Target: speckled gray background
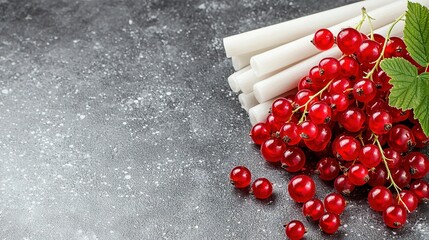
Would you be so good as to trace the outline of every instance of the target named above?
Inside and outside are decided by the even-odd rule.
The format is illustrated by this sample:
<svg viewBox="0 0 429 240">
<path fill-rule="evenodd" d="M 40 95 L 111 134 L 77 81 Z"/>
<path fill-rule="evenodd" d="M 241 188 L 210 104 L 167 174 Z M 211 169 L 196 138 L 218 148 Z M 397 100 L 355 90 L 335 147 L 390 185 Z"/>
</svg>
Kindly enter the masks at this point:
<svg viewBox="0 0 429 240">
<path fill-rule="evenodd" d="M 247 135 L 250 126 L 235 94 L 229 91 L 226 79 L 232 72 L 231 63 L 224 56 L 221 39 L 226 36 L 345 4 L 353 1 L 299 0 L 280 1 L 272 0 L 211 1 L 147 0 L 134 1 L 118 0 L 0 0 L 0 239 L 284 239 L 282 224 L 293 219 L 303 219 L 298 205 L 293 203 L 286 193 L 286 184 L 291 175 L 264 162 Z M 309 229 L 308 239 L 334 238 L 351 239 L 429 239 L 428 206 L 424 205 L 411 215 L 408 225 L 402 230 L 392 231 L 383 226 L 380 215 L 368 209 L 363 194 L 353 198 L 342 218 L 343 226 L 333 238 L 318 232 L 316 224 L 306 223 Z M 228 182 L 229 171 L 237 164 L 246 164 L 256 177 L 268 177 L 274 183 L 275 195 L 270 201 L 257 201 L 244 192 L 233 189 Z M 318 197 L 333 189 L 331 184 L 318 182 Z"/>
</svg>

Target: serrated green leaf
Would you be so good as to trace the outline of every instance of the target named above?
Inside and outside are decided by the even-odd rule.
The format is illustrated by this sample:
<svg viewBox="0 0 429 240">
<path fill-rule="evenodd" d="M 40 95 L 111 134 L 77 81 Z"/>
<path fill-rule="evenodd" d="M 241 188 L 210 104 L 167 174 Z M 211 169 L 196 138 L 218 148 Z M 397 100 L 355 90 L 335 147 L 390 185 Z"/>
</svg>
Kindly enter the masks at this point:
<svg viewBox="0 0 429 240">
<path fill-rule="evenodd" d="M 422 98 L 418 106 L 414 107 L 414 114 L 415 116 L 419 121 L 426 136 L 429 136 L 429 73 L 426 72 L 419 75 L 419 84 L 422 88 L 422 91 L 426 91 L 426 93 Z"/>
<path fill-rule="evenodd" d="M 413 59 L 422 66 L 426 67 L 429 63 L 429 9 L 425 7 L 418 3 L 408 2 L 408 9 L 405 16 L 404 39 L 408 51 Z"/>
</svg>

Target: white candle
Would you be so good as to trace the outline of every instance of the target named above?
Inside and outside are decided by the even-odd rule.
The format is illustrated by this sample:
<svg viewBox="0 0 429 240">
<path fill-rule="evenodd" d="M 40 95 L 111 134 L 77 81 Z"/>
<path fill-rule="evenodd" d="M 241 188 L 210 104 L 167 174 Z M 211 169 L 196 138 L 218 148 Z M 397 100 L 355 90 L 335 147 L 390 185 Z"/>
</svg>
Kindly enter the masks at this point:
<svg viewBox="0 0 429 240">
<path fill-rule="evenodd" d="M 246 110 L 247 111 L 251 108 L 258 104 L 259 104 L 255 97 L 254 96 L 253 92 L 249 92 L 251 93 L 241 93 L 238 97 L 239 101 L 241 104 L 242 108 Z"/>
<path fill-rule="evenodd" d="M 261 76 L 257 76 L 252 69 L 250 69 L 245 72 L 237 76 L 237 82 L 240 89 L 243 93 L 249 93 L 253 91 L 253 88 L 254 84 L 275 74 L 281 71 L 278 71 Z"/>
<path fill-rule="evenodd" d="M 307 36 L 273 49 L 255 56 L 251 58 L 250 63 L 252 68 L 259 77 L 266 74 L 291 65 L 316 54 L 320 51 L 312 45 L 311 40 L 313 39 L 314 33 Z M 407 4 L 407 0 L 400 0 L 368 12 L 368 15 L 376 19 L 373 23 L 374 28 L 378 28 L 386 25 L 392 22 L 406 10 Z M 335 35 L 344 28 L 349 27 L 353 27 L 361 20 L 361 16 L 358 16 L 329 28 L 334 35 Z M 365 23 L 361 27 L 360 31 L 364 33 L 370 33 L 370 28 L 369 24 Z"/>
<path fill-rule="evenodd" d="M 307 59 L 300 62 L 274 75 L 259 82 L 254 85 L 253 90 L 255 97 L 259 102 L 264 102 L 277 96 L 291 89 L 296 88 L 300 79 L 308 74 L 308 71 L 314 66 L 318 65 L 320 60 L 326 57 L 333 57 L 337 58 L 341 56 L 340 50 L 336 47 L 332 48 L 332 49 L 325 51 Z M 403 33 L 404 23 L 405 22 L 401 21 L 392 29 L 391 36 L 396 36 L 400 37 Z M 388 33 L 387 32 L 391 25 L 388 25 L 379 29 L 374 31 L 384 36 Z"/>
<path fill-rule="evenodd" d="M 248 112 L 249 114 L 249 118 L 252 125 L 252 126 L 260 122 L 265 122 L 267 117 L 268 117 L 271 106 L 274 101 L 277 97 L 274 98 L 267 101 L 254 106 L 255 107 L 250 108 Z M 286 96 L 297 93 L 297 89 L 295 88 L 281 95 L 282 96 Z"/>
<path fill-rule="evenodd" d="M 233 92 L 239 92 L 240 90 L 239 86 L 237 82 L 237 76 L 238 76 L 243 73 L 252 68 L 249 66 L 248 66 L 244 68 L 236 72 L 235 72 L 228 77 L 228 83 L 230 87 Z"/>
<path fill-rule="evenodd" d="M 227 57 L 241 55 L 261 49 L 268 48 L 273 48 L 305 36 L 315 31 L 315 29 L 327 27 L 361 14 L 361 8 L 364 7 L 369 11 L 392 2 L 392 0 L 370 0 L 351 4 L 310 15 L 273 25 L 239 34 L 224 38 L 223 41 L 225 50 Z"/>
</svg>

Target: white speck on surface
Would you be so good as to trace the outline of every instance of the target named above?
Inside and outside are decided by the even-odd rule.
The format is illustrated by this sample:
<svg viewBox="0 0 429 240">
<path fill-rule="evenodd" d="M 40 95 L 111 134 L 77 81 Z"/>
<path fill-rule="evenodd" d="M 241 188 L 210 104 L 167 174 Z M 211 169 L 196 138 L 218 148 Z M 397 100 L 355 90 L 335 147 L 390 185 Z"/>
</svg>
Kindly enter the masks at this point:
<svg viewBox="0 0 429 240">
<path fill-rule="evenodd" d="M 131 175 L 126 175 L 125 174 L 124 179 L 130 180 L 128 179 L 131 179 Z"/>
</svg>

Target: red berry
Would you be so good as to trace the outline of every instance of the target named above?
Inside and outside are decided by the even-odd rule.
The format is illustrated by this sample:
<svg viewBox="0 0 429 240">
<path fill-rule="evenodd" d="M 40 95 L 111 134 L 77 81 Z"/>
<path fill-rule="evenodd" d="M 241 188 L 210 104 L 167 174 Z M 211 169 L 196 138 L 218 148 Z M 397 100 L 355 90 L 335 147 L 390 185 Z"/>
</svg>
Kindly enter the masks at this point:
<svg viewBox="0 0 429 240">
<path fill-rule="evenodd" d="M 356 164 L 352 166 L 351 166 L 348 171 L 348 177 L 351 183 L 357 186 L 361 186 L 365 184 L 369 181 L 368 169 L 366 168 L 361 164 Z"/>
<path fill-rule="evenodd" d="M 405 225 L 407 217 L 407 213 L 406 209 L 402 206 L 398 205 L 391 205 L 383 211 L 383 218 L 384 222 L 388 227 L 393 228 L 400 228 L 404 225 Z"/>
<path fill-rule="evenodd" d="M 278 119 L 281 120 L 286 121 L 291 117 L 293 109 L 291 103 L 285 98 L 277 98 L 272 104 L 271 111 L 274 116 Z"/>
<path fill-rule="evenodd" d="M 329 181 L 334 180 L 338 175 L 340 171 L 340 166 L 337 160 L 333 158 L 325 157 L 320 160 L 317 164 L 315 173 L 317 173 L 322 180 Z"/>
<path fill-rule="evenodd" d="M 345 78 L 341 78 L 334 81 L 330 84 L 328 88 L 328 92 L 331 94 L 344 94 L 346 90 L 350 89 L 352 86 L 349 80 Z"/>
<path fill-rule="evenodd" d="M 349 55 L 355 53 L 358 49 L 362 41 L 362 37 L 360 33 L 356 29 L 352 28 L 345 28 L 338 33 L 337 38 L 337 44 L 339 48 L 345 55 Z"/>
<path fill-rule="evenodd" d="M 419 201 L 425 201 L 429 200 L 429 184 L 424 180 L 421 179 L 413 181 L 410 185 L 410 191 L 411 191 L 418 197 Z"/>
<path fill-rule="evenodd" d="M 361 145 L 359 141 L 352 137 L 343 135 L 339 135 L 334 141 L 332 147 L 333 153 L 336 158 L 340 160 L 351 161 L 356 160 L 360 151 Z"/>
<path fill-rule="evenodd" d="M 424 154 L 420 152 L 410 152 L 404 159 L 405 164 L 410 167 L 411 178 L 416 179 L 422 178 L 426 176 L 429 171 L 429 158 Z"/>
<path fill-rule="evenodd" d="M 334 213 L 325 213 L 319 220 L 319 226 L 323 232 L 327 233 L 328 234 L 333 234 L 337 231 L 340 226 L 340 219 L 338 215 Z"/>
<path fill-rule="evenodd" d="M 385 110 L 380 109 L 373 112 L 369 115 L 368 124 L 372 132 L 378 135 L 381 134 L 385 134 L 391 130 L 392 126 L 392 118 L 390 114 Z"/>
<path fill-rule="evenodd" d="M 412 134 L 414 135 L 416 142 L 416 147 L 421 148 L 422 148 L 428 145 L 429 143 L 429 136 L 426 136 L 421 127 L 420 122 L 412 127 Z"/>
<path fill-rule="evenodd" d="M 385 186 L 388 181 L 388 174 L 384 164 L 381 164 L 369 171 L 368 172 L 369 178 L 368 185 L 369 185 L 373 187 L 378 186 Z"/>
<path fill-rule="evenodd" d="M 331 109 L 330 106 L 326 103 L 322 101 L 319 101 L 314 103 L 310 106 L 308 114 L 312 122 L 318 125 L 321 124 L 328 124 L 332 117 Z"/>
<path fill-rule="evenodd" d="M 283 125 L 284 121 L 281 120 L 275 117 L 274 115 L 270 114 L 267 116 L 266 123 L 268 125 L 271 130 L 271 132 L 276 132 L 280 130 L 280 129 Z"/>
<path fill-rule="evenodd" d="M 285 169 L 286 171 L 291 172 L 297 172 L 302 170 L 305 165 L 306 161 L 306 157 L 304 153 L 300 148 L 296 147 L 288 147 L 284 153 L 282 158 L 281 161 L 281 167 Z"/>
<path fill-rule="evenodd" d="M 301 138 L 305 140 L 312 140 L 316 138 L 318 133 L 318 128 L 316 124 L 311 121 L 303 121 L 302 123 L 298 124 L 298 131 L 300 135 Z"/>
<path fill-rule="evenodd" d="M 357 60 L 362 64 L 368 67 L 373 67 L 374 63 L 380 56 L 382 49 L 380 45 L 380 44 L 373 40 L 363 40 L 362 42 L 359 46 L 356 52 Z"/>
<path fill-rule="evenodd" d="M 385 150 L 384 148 L 384 154 L 387 159 L 388 168 L 391 170 L 398 168 L 401 162 L 401 158 L 400 154 L 396 151 L 390 148 L 386 148 Z"/>
<path fill-rule="evenodd" d="M 356 79 L 360 78 L 362 74 L 361 72 L 361 68 L 358 62 L 353 58 L 348 56 L 344 56 L 339 62 L 340 62 L 341 69 L 341 73 L 340 76 L 345 77 L 350 80 L 354 81 Z"/>
<path fill-rule="evenodd" d="M 361 79 L 353 85 L 353 95 L 356 100 L 360 102 L 366 103 L 372 100 L 376 96 L 377 92 L 377 90 L 376 86 L 373 81 L 363 78 Z"/>
<path fill-rule="evenodd" d="M 354 107 L 348 109 L 341 113 L 339 117 L 338 121 L 347 131 L 352 132 L 357 132 L 361 130 L 362 129 L 366 119 L 366 115 L 363 110 Z"/>
<path fill-rule="evenodd" d="M 349 102 L 348 97 L 344 94 L 333 94 L 331 97 L 330 102 L 330 106 L 334 112 L 341 112 L 345 110 L 349 107 Z"/>
<path fill-rule="evenodd" d="M 387 139 L 387 141 L 390 147 L 395 150 L 401 153 L 407 152 L 413 149 L 416 144 L 414 137 L 411 130 L 407 126 L 400 124 L 398 124 L 393 127 L 389 132 L 389 136 Z"/>
<path fill-rule="evenodd" d="M 318 68 L 319 66 L 320 75 L 323 79 L 327 80 L 331 80 L 335 78 L 340 75 L 341 71 L 341 66 L 339 62 L 336 58 L 328 57 L 327 58 L 323 58 L 319 63 Z"/>
<path fill-rule="evenodd" d="M 344 198 L 341 194 L 335 193 L 331 193 L 327 195 L 324 200 L 324 205 L 327 212 L 334 213 L 338 215 L 340 215 L 344 210 L 346 206 L 346 202 Z"/>
<path fill-rule="evenodd" d="M 344 195 L 350 195 L 350 193 L 354 190 L 355 186 L 350 181 L 347 176 L 343 175 L 341 175 L 337 177 L 334 182 L 334 186 L 336 190 L 337 191 Z"/>
<path fill-rule="evenodd" d="M 252 140 L 255 144 L 260 145 L 271 137 L 270 127 L 267 124 L 263 123 L 257 123 L 257 124 L 253 126 L 249 135 L 250 135 Z"/>
<path fill-rule="evenodd" d="M 303 238 L 306 232 L 306 230 L 304 224 L 300 221 L 296 220 L 294 220 L 290 222 L 285 226 L 285 232 L 287 236 L 290 240 L 299 240 Z"/>
<path fill-rule="evenodd" d="M 371 208 L 376 211 L 381 212 L 383 212 L 385 209 L 394 204 L 394 202 L 393 195 L 389 189 L 383 186 L 377 186 L 372 188 L 370 192 L 368 194 L 368 202 Z"/>
<path fill-rule="evenodd" d="M 397 37 L 392 37 L 388 40 L 384 54 L 385 59 L 386 58 L 397 57 L 405 57 L 405 55 L 409 52 L 407 52 L 405 43 L 404 42 L 401 38 Z"/>
<path fill-rule="evenodd" d="M 396 202 L 400 205 L 404 207 L 410 212 L 412 212 L 416 210 L 417 209 L 419 200 L 417 196 L 411 191 L 406 190 L 402 190 L 396 198 Z"/>
<path fill-rule="evenodd" d="M 397 168 L 399 169 L 395 169 L 392 173 L 392 176 L 393 180 L 400 189 L 407 187 L 410 184 L 411 180 L 411 176 L 410 172 L 402 168 Z"/>
<path fill-rule="evenodd" d="M 287 145 L 291 146 L 296 145 L 300 142 L 301 138 L 299 134 L 298 127 L 298 125 L 294 122 L 286 122 L 280 130 L 280 137 Z"/>
<path fill-rule="evenodd" d="M 327 29 L 320 29 L 318 30 L 317 30 L 312 41 L 312 42 L 315 46 L 317 48 L 320 50 L 327 50 L 331 48 L 334 45 L 335 39 L 331 31 Z"/>
<path fill-rule="evenodd" d="M 315 183 L 311 177 L 304 175 L 298 175 L 291 179 L 291 180 L 288 185 L 288 191 L 290 196 L 294 201 L 299 203 L 303 203 L 311 199 L 315 195 L 316 189 Z"/>
<path fill-rule="evenodd" d="M 332 133 L 330 127 L 325 124 L 321 124 L 323 125 L 318 125 L 318 133 L 315 139 L 311 140 L 305 140 L 304 142 L 307 147 L 311 150 L 315 152 L 319 152 L 325 149 L 329 143 L 332 136 Z"/>
<path fill-rule="evenodd" d="M 268 179 L 264 178 L 257 178 L 252 185 L 251 193 L 256 197 L 254 198 L 261 199 L 266 199 L 270 197 L 272 195 L 273 189 L 271 182 Z"/>
<path fill-rule="evenodd" d="M 261 145 L 261 153 L 264 159 L 269 162 L 279 162 L 282 157 L 285 150 L 286 150 L 286 146 L 284 142 L 281 140 L 277 138 L 270 138 Z"/>
<path fill-rule="evenodd" d="M 230 182 L 237 188 L 244 188 L 250 185 L 251 179 L 251 172 L 246 167 L 242 166 L 235 166 L 230 173 Z"/>
<path fill-rule="evenodd" d="M 382 47 L 383 43 L 384 45 L 385 39 L 382 35 L 375 33 L 374 35 L 373 33 L 374 41 L 375 41 L 381 45 Z"/>
<path fill-rule="evenodd" d="M 382 160 L 381 152 L 377 146 L 373 144 L 366 144 L 366 145 L 362 147 L 359 154 L 358 159 L 365 167 L 369 169 L 378 166 Z"/>
<path fill-rule="evenodd" d="M 294 99 L 294 108 L 298 108 L 301 107 L 300 110 L 301 111 L 305 110 L 303 109 L 305 108 L 301 106 L 303 106 L 306 104 L 315 93 L 313 91 L 306 89 L 304 89 L 297 92 Z M 319 98 L 315 97 L 309 103 L 308 102 L 309 106 L 314 102 L 318 101 L 318 99 Z"/>
<path fill-rule="evenodd" d="M 324 206 L 321 200 L 317 199 L 311 199 L 303 204 L 303 206 L 302 211 L 305 217 L 312 220 L 319 220 L 320 218 L 324 213 Z"/>
</svg>

